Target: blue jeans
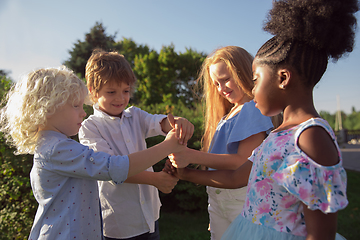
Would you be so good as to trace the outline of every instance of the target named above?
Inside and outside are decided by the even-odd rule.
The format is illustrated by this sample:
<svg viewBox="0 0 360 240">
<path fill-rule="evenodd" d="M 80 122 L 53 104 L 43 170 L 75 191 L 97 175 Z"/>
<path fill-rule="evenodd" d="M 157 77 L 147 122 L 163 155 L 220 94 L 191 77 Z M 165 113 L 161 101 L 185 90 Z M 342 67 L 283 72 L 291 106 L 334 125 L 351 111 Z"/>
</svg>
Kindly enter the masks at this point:
<svg viewBox="0 0 360 240">
<path fill-rule="evenodd" d="M 120 240 L 160 240 L 159 224 L 157 220 L 155 223 L 155 231 L 152 233 L 150 233 L 148 232 L 134 237 L 128 238 L 123 239 L 123 238 Z M 113 238 L 105 237 L 104 235 L 104 239 L 107 240 L 118 240 L 117 238 Z"/>
</svg>

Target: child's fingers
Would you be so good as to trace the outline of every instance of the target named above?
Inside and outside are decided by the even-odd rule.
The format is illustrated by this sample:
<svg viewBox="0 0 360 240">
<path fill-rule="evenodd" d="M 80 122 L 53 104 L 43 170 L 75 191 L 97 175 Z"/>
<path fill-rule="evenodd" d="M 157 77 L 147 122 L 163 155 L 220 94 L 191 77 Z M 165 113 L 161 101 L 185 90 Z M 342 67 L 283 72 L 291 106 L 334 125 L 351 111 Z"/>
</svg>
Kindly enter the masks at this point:
<svg viewBox="0 0 360 240">
<path fill-rule="evenodd" d="M 176 162 L 177 161 L 175 161 L 172 159 L 170 159 L 170 161 L 173 167 L 178 168 L 178 166 Z"/>
<path fill-rule="evenodd" d="M 185 132 L 182 134 L 184 135 L 183 144 L 186 145 L 188 141 L 192 136 L 194 132 L 194 127 L 191 123 L 191 125 L 188 125 Z"/>
<path fill-rule="evenodd" d="M 163 169 L 163 171 L 171 175 L 173 175 L 176 170 L 175 169 L 173 165 L 172 164 L 171 159 L 173 159 L 173 154 L 170 154 L 168 157 L 170 158 L 166 160 L 165 165 Z"/>
<path fill-rule="evenodd" d="M 176 132 L 176 136 L 179 140 L 179 143 L 182 144 L 182 128 L 181 124 L 176 123 L 175 126 L 176 126 L 175 128 Z"/>
<path fill-rule="evenodd" d="M 163 169 L 161 170 L 167 173 L 168 174 L 172 175 L 174 171 L 173 167 L 169 159 L 167 159 L 165 163 L 165 165 Z"/>
<path fill-rule="evenodd" d="M 171 127 L 174 128 L 175 128 L 175 121 L 174 117 L 170 112 L 167 116 L 167 118 Z"/>
<path fill-rule="evenodd" d="M 179 133 L 179 139 L 180 139 L 179 143 L 182 144 L 186 145 L 188 140 L 192 137 L 194 131 L 194 127 L 191 123 L 186 120 L 179 121 L 178 125 L 182 124 L 181 125 L 179 128 L 180 132 Z"/>
</svg>

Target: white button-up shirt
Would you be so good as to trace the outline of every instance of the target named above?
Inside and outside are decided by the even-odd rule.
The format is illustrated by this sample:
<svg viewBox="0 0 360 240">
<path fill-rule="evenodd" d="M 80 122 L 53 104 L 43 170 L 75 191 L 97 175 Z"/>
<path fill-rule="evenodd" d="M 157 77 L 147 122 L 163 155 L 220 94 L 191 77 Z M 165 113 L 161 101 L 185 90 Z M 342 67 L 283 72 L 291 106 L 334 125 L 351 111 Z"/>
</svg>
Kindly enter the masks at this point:
<svg viewBox="0 0 360 240">
<path fill-rule="evenodd" d="M 104 236 L 115 238 L 126 238 L 133 237 L 148 232 L 154 232 L 155 228 L 154 224 L 159 217 L 160 206 L 161 206 L 158 190 L 153 186 L 141 184 L 136 184 L 126 183 L 115 185 L 111 182 L 98 182 L 102 211 Z M 84 121 L 79 132 L 79 138 L 81 143 L 90 147 L 95 151 L 101 151 L 106 152 L 112 155 L 126 155 L 146 149 L 146 138 L 159 135 L 165 135 L 161 128 L 160 123 L 167 115 L 153 115 L 135 107 L 131 107 L 123 111 L 122 117 L 112 117 L 98 109 L 98 105 L 94 104 L 94 114 Z M 153 171 L 152 166 L 146 171 Z"/>
</svg>

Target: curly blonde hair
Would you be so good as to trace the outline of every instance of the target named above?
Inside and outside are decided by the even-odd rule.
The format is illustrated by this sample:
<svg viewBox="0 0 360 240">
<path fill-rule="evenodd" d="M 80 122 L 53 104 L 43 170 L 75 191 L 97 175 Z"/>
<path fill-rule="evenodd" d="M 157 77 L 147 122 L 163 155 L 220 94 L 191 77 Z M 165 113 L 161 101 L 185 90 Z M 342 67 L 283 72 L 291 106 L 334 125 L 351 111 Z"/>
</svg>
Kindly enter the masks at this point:
<svg viewBox="0 0 360 240">
<path fill-rule="evenodd" d="M 124 82 L 130 86 L 130 92 L 133 93 L 136 87 L 136 78 L 130 64 L 123 55 L 115 51 L 113 52 L 107 52 L 100 49 L 95 49 L 89 59 L 86 65 L 85 77 L 87 82 L 87 87 L 91 92 L 90 96 L 93 103 L 97 102 L 96 101 L 96 94 L 100 91 L 104 84 L 110 82 L 114 82 L 119 83 Z"/>
<path fill-rule="evenodd" d="M 57 68 L 45 68 L 33 71 L 14 84 L 3 101 L 7 103 L 0 111 L 0 116 L 1 130 L 4 134 L 8 143 L 16 147 L 16 154 L 33 154 L 36 146 L 39 129 L 45 125 L 47 121 L 47 116 L 54 114 L 59 107 L 70 101 L 72 104 L 81 100 L 87 97 L 87 89 L 84 82 L 77 77 L 73 72 L 64 66 Z"/>
<path fill-rule="evenodd" d="M 203 96 L 203 100 L 205 104 L 205 129 L 202 141 L 202 151 L 208 151 L 210 146 L 211 140 L 215 132 L 218 123 L 223 116 L 229 113 L 229 112 L 233 106 L 230 102 L 219 94 L 210 76 L 209 70 L 210 66 L 219 62 L 224 62 L 227 66 L 228 71 L 232 76 L 239 89 L 240 89 L 251 99 L 253 99 L 252 90 L 253 86 L 252 75 L 252 66 L 253 56 L 241 47 L 233 46 L 227 46 L 216 50 L 205 59 L 202 66 L 198 79 L 199 86 L 203 88 L 204 95 Z"/>
</svg>

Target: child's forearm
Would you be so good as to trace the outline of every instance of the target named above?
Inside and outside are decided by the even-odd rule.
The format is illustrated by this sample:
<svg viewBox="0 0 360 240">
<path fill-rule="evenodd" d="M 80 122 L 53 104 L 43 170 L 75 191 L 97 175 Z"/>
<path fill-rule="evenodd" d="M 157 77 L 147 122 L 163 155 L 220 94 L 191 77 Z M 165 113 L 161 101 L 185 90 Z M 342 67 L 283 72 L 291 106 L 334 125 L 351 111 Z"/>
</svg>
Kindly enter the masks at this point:
<svg viewBox="0 0 360 240">
<path fill-rule="evenodd" d="M 174 147 L 174 143 L 170 143 L 169 141 L 164 141 L 156 145 L 145 150 L 133 153 L 128 155 L 129 159 L 129 168 L 128 177 L 130 177 L 140 172 L 145 170 L 166 157 L 170 154 Z"/>
<path fill-rule="evenodd" d="M 153 185 L 154 172 L 144 170 L 132 176 L 127 178 L 125 182 L 126 183 L 140 184 L 144 184 Z"/>
<path fill-rule="evenodd" d="M 190 163 L 197 164 L 205 166 L 212 168 L 217 169 L 235 170 L 248 160 L 248 156 L 244 156 L 240 154 L 216 154 L 204 152 L 192 149 L 191 149 L 187 155 L 188 159 Z"/>
<path fill-rule="evenodd" d="M 242 166 L 236 170 L 226 170 L 204 171 L 192 169 L 186 169 L 181 175 L 180 179 L 203 185 L 221 188 L 231 189 L 238 188 L 242 187 L 247 185 L 248 178 L 252 165 L 253 164 L 249 161 Z"/>
<path fill-rule="evenodd" d="M 215 187 L 222 188 L 226 188 L 230 189 L 242 187 L 239 185 L 234 182 L 229 180 L 229 177 L 231 173 L 231 170 L 223 170 L 209 171 L 205 171 L 193 169 L 187 169 L 185 174 L 181 176 L 181 178 L 180 179 L 198 184 L 202 185 Z"/>
</svg>

